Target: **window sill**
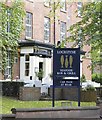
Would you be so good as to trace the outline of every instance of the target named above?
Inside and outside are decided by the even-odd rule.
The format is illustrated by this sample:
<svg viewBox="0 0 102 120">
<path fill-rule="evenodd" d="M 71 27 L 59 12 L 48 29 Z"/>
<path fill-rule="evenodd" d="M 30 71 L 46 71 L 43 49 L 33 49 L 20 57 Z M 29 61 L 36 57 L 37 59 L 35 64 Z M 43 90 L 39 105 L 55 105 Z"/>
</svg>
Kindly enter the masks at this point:
<svg viewBox="0 0 102 120">
<path fill-rule="evenodd" d="M 34 3 L 33 0 L 25 0 L 31 3 Z"/>
<path fill-rule="evenodd" d="M 44 40 L 44 43 L 50 43 L 50 41 L 48 41 Z"/>
<path fill-rule="evenodd" d="M 49 8 L 50 8 L 50 5 L 45 5 L 44 3 L 44 7 Z"/>
<path fill-rule="evenodd" d="M 32 40 L 32 38 L 31 37 L 27 37 L 26 35 L 25 40 Z"/>
<path fill-rule="evenodd" d="M 67 12 L 66 10 L 61 10 L 63 9 L 59 10 L 64 13 L 68 13 Z"/>
</svg>

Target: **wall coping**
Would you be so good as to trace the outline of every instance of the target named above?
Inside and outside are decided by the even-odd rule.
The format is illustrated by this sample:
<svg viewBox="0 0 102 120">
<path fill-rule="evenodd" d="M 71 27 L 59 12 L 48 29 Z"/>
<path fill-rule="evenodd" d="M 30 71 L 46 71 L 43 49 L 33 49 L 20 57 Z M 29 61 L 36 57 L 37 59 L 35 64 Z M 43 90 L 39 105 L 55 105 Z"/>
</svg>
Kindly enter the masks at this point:
<svg viewBox="0 0 102 120">
<path fill-rule="evenodd" d="M 58 107 L 52 108 L 54 107 L 50 108 L 12 108 L 11 110 L 13 114 L 16 114 L 16 112 L 43 112 L 47 111 L 45 112 L 54 111 L 77 111 L 82 110 L 80 111 L 89 110 L 97 110 L 101 108 L 98 106 L 92 106 L 90 107 L 60 107 L 56 108 Z"/>
<path fill-rule="evenodd" d="M 0 117 L 3 118 L 15 118 L 17 116 L 14 114 L 1 114 Z"/>
</svg>

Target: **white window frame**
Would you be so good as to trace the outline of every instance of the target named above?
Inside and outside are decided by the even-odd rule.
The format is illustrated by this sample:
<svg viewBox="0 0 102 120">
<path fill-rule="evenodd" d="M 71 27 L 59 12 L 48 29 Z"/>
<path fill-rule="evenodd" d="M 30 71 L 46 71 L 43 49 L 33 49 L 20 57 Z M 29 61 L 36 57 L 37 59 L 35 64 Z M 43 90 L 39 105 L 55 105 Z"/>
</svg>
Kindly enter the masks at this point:
<svg viewBox="0 0 102 120">
<path fill-rule="evenodd" d="M 44 42 L 46 43 L 50 42 L 50 18 L 46 17 L 44 17 Z M 47 33 L 47 34 L 46 35 L 46 33 Z"/>
<path fill-rule="evenodd" d="M 8 11 L 7 9 L 7 26 L 6 30 L 9 34 L 10 30 L 10 18 L 9 18 L 11 14 L 9 9 Z"/>
<path fill-rule="evenodd" d="M 51 0 L 44 0 L 44 6 L 49 7 L 50 7 Z"/>
<path fill-rule="evenodd" d="M 61 0 L 60 5 L 61 3 L 61 11 L 64 11 L 65 13 L 66 9 L 66 0 Z"/>
<path fill-rule="evenodd" d="M 61 21 L 60 24 L 60 41 L 61 41 L 65 40 L 66 36 L 66 22 Z M 63 27 L 64 24 L 64 29 Z"/>
<path fill-rule="evenodd" d="M 35 1 L 31 0 L 25 0 L 31 3 L 33 3 Z"/>
<path fill-rule="evenodd" d="M 29 12 L 26 12 L 26 26 L 25 37 L 31 39 L 32 39 L 33 31 L 33 14 Z"/>
<path fill-rule="evenodd" d="M 15 56 L 14 59 L 14 63 L 17 63 L 18 61 L 18 56 Z"/>
<path fill-rule="evenodd" d="M 7 53 L 7 61 L 5 70 L 4 77 L 4 78 L 8 79 L 6 78 L 11 78 L 11 52 L 9 50 Z"/>
<path fill-rule="evenodd" d="M 81 17 L 82 15 L 81 10 L 82 6 L 82 2 L 77 2 L 77 7 L 78 13 L 78 17 Z"/>
</svg>

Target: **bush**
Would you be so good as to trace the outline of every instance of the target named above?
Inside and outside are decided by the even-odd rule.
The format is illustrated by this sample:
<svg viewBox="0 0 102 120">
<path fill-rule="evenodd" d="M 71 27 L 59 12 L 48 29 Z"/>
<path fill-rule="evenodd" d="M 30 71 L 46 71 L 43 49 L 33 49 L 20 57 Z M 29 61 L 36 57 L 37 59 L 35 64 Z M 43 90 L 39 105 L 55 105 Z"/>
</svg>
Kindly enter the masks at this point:
<svg viewBox="0 0 102 120">
<path fill-rule="evenodd" d="M 2 84 L 2 95 L 7 96 L 18 97 L 19 95 L 19 88 L 25 84 L 23 82 L 19 82 L 7 81 L 8 82 L 5 81 L 0 83 Z"/>
<path fill-rule="evenodd" d="M 95 87 L 91 85 L 88 85 L 84 88 L 82 88 L 82 91 L 96 91 L 96 88 Z"/>
<path fill-rule="evenodd" d="M 81 82 L 85 82 L 86 80 L 84 73 L 83 75 L 82 73 Z"/>
<path fill-rule="evenodd" d="M 102 74 L 98 74 L 94 73 L 93 75 L 92 73 L 92 81 L 94 81 L 100 83 L 102 86 Z"/>
<path fill-rule="evenodd" d="M 95 87 L 94 87 L 91 85 L 87 85 L 86 90 L 89 91 L 87 90 L 92 91 L 96 91 Z"/>
<path fill-rule="evenodd" d="M 42 69 L 40 69 L 39 72 L 35 72 L 36 76 L 40 79 L 38 80 L 42 80 L 43 76 L 44 73 Z"/>
</svg>

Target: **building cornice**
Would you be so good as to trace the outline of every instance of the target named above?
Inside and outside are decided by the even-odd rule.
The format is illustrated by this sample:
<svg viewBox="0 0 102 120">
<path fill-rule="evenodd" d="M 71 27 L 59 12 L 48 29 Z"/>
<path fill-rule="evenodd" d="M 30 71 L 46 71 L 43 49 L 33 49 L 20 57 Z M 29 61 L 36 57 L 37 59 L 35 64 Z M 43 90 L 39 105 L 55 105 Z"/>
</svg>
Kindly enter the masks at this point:
<svg viewBox="0 0 102 120">
<path fill-rule="evenodd" d="M 37 40 L 20 40 L 18 41 L 19 47 L 25 47 L 32 46 L 36 46 L 48 48 L 53 49 L 54 45 L 53 44 L 41 42 Z"/>
</svg>

